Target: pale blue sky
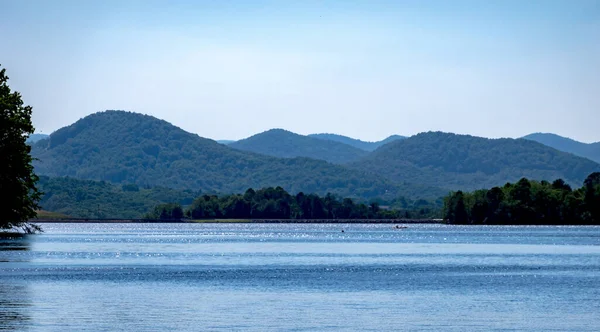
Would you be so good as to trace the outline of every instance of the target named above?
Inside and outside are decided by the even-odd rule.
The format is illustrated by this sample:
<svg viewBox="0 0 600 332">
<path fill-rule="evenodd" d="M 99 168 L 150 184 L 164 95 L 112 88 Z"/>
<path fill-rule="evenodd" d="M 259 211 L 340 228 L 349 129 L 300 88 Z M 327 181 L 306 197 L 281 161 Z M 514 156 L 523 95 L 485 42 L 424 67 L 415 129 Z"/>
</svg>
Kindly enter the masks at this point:
<svg viewBox="0 0 600 332">
<path fill-rule="evenodd" d="M 422 131 L 437 130 L 491 137 L 518 137 L 533 132 L 551 132 L 588 142 L 600 140 L 600 1 L 241 1 L 0 1 L 0 64 L 7 69 L 12 87 L 23 94 L 25 102 L 34 107 L 34 124 L 39 132 L 48 133 L 89 114 L 107 109 L 121 109 L 153 115 L 202 136 L 217 139 L 239 139 L 277 126 L 302 134 L 331 132 L 374 141 L 392 134 L 411 135 Z"/>
</svg>

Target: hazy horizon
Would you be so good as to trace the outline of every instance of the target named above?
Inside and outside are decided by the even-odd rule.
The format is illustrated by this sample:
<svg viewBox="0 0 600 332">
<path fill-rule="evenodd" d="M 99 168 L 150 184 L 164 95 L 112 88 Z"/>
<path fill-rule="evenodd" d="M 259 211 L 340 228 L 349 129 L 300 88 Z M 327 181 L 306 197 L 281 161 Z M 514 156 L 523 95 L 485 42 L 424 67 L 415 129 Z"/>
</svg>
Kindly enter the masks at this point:
<svg viewBox="0 0 600 332">
<path fill-rule="evenodd" d="M 305 135 L 303 136 L 328 134 L 341 135 L 336 133 L 330 132 L 319 132 L 304 134 L 297 133 L 292 131 L 285 128 L 271 128 L 260 132 L 254 133 L 249 136 L 236 139 L 221 138 L 217 138 L 205 137 L 216 141 L 229 141 L 234 142 L 248 138 L 253 136 L 259 134 L 272 130 L 282 130 L 289 131 L 296 134 Z M 356 139 L 367 142 L 377 142 L 382 141 L 392 136 L 399 136 L 410 137 L 419 134 L 434 131 L 425 131 L 411 135 L 393 134 L 374 140 L 366 140 L 356 137 L 352 136 L 342 135 L 353 139 Z M 525 136 L 533 134 L 553 135 L 557 135 L 567 139 L 576 140 L 570 137 L 561 135 L 555 133 L 541 132 L 534 132 L 518 137 L 495 137 L 498 138 L 522 138 Z M 460 135 L 471 135 L 467 133 L 459 133 L 443 131 L 436 131 L 438 132 L 442 132 L 455 134 Z M 36 130 L 35 134 L 41 134 L 50 135 L 54 131 L 47 133 L 43 133 Z M 599 142 L 585 142 L 577 141 L 579 142 L 588 144 L 599 143 Z M 473 136 L 482 137 L 487 137 L 483 136 L 472 135 Z M 106 111 L 112 111 L 111 109 Z M 180 128 L 182 127 L 176 126 Z"/>
<path fill-rule="evenodd" d="M 553 133 L 587 143 L 600 141 L 595 119 L 600 108 L 600 8 L 599 1 L 504 1 L 500 2 L 458 1 L 420 1 L 352 3 L 339 1 L 307 2 L 296 4 L 267 1 L 234 2 L 152 1 L 54 1 L 1 1 L 0 30 L 5 31 L 0 63 L 10 78 L 9 85 L 23 95 L 24 102 L 34 107 L 33 122 L 38 132 L 47 134 L 90 114 L 112 108 L 152 115 L 205 138 L 238 140 L 277 127 L 300 134 L 333 133 L 373 142 L 395 134 L 406 136 L 428 131 L 440 131 L 486 137 L 521 137 L 535 132 Z"/>
</svg>

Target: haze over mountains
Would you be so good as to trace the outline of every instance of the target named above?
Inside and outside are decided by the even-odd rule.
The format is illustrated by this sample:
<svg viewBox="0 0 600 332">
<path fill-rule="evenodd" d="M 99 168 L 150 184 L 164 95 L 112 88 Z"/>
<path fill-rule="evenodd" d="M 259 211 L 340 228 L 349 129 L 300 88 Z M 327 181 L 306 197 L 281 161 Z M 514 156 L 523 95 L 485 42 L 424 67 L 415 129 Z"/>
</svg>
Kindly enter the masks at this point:
<svg viewBox="0 0 600 332">
<path fill-rule="evenodd" d="M 452 190 L 466 190 L 499 186 L 522 177 L 550 181 L 561 178 L 575 186 L 580 186 L 585 177 L 595 171 L 600 171 L 600 164 L 587 159 L 569 154 L 530 140 L 520 139 L 492 139 L 436 132 L 423 133 L 407 138 L 397 136 L 389 138 L 386 142 L 372 142 L 381 145 L 372 152 L 351 145 L 342 143 L 343 136 L 324 134 L 305 136 L 278 129 L 272 130 L 226 145 L 187 132 L 164 121 L 150 116 L 121 111 L 107 111 L 90 115 L 32 145 L 32 156 L 39 159 L 34 164 L 37 174 L 55 177 L 67 176 L 80 179 L 101 180 L 117 183 L 135 183 L 144 188 L 157 186 L 206 192 L 242 192 L 251 187 L 281 186 L 290 192 L 323 193 L 331 192 L 339 195 L 369 199 L 376 197 L 384 198 L 411 197 L 437 198 Z"/>
<path fill-rule="evenodd" d="M 26 142 L 31 144 L 43 139 L 47 138 L 50 135 L 45 134 L 33 133 L 35 134 L 31 134 L 26 141 Z"/>
<path fill-rule="evenodd" d="M 359 161 L 347 166 L 376 174 L 396 182 L 406 181 L 456 190 L 468 190 L 493 187 L 516 181 L 523 177 L 539 180 L 552 180 L 560 178 L 574 185 L 581 185 L 586 176 L 599 169 L 600 165 L 587 159 L 556 150 L 536 142 L 522 139 L 492 139 L 438 132 L 429 132 L 420 134 L 384 145 Z"/>
<path fill-rule="evenodd" d="M 115 183 L 135 183 L 141 186 L 154 186 L 198 190 L 205 192 L 242 192 L 251 187 L 281 186 L 292 192 L 325 193 L 330 192 L 345 196 L 358 197 L 390 197 L 402 194 L 436 196 L 442 193 L 439 189 L 428 188 L 418 185 L 392 183 L 377 176 L 331 164 L 324 161 L 306 158 L 277 158 L 235 149 L 184 131 L 164 121 L 150 116 L 120 111 L 106 111 L 88 116 L 69 126 L 56 131 L 47 139 L 40 141 L 32 146 L 32 156 L 38 159 L 34 163 L 36 172 L 41 175 L 54 176 L 66 176 L 83 179 L 103 180 Z"/>
<path fill-rule="evenodd" d="M 228 144 L 230 147 L 241 150 L 254 152 L 272 156 L 284 158 L 299 157 L 306 157 L 323 160 L 333 163 L 345 163 L 358 160 L 362 157 L 367 155 L 366 151 L 340 142 L 329 140 L 324 140 L 308 136 L 299 135 L 282 129 L 274 129 Z"/>
<path fill-rule="evenodd" d="M 406 136 L 396 135 L 392 135 L 380 141 L 369 142 L 341 135 L 335 134 L 326 133 L 314 134 L 310 134 L 306 136 L 300 135 L 287 131 L 288 133 L 296 135 L 303 137 L 307 137 L 316 138 L 322 140 L 335 142 L 342 143 L 349 146 L 365 151 L 372 151 L 385 144 L 393 141 L 406 138 Z M 251 138 L 255 138 L 261 134 L 257 134 L 250 137 L 239 141 L 229 140 L 217 140 L 217 142 L 227 145 L 238 142 L 245 141 Z M 262 134 L 268 134 L 271 130 L 263 133 Z M 312 142 L 314 145 L 315 143 L 313 140 Z M 276 130 L 278 129 L 271 129 Z"/>
<path fill-rule="evenodd" d="M 405 139 L 405 136 L 395 135 L 390 136 L 383 140 L 374 142 L 368 142 L 341 135 L 325 133 L 320 134 L 311 134 L 307 136 L 325 140 L 333 141 L 343 143 L 357 148 L 366 151 L 373 151 L 379 147 L 383 145 L 396 140 Z"/>
<path fill-rule="evenodd" d="M 600 164 L 600 142 L 590 143 L 584 143 L 576 141 L 575 140 L 550 133 L 535 133 L 523 137 L 524 139 L 533 140 L 561 151 L 567 152 L 590 159 Z"/>
<path fill-rule="evenodd" d="M 39 189 L 45 193 L 39 203 L 44 210 L 61 213 L 71 217 L 82 218 L 139 218 L 156 206 L 165 203 L 175 203 L 188 206 L 199 194 L 190 190 L 182 190 L 160 187 L 144 188 L 131 184 L 118 185 L 106 182 L 69 178 L 41 176 L 38 185 Z"/>
</svg>

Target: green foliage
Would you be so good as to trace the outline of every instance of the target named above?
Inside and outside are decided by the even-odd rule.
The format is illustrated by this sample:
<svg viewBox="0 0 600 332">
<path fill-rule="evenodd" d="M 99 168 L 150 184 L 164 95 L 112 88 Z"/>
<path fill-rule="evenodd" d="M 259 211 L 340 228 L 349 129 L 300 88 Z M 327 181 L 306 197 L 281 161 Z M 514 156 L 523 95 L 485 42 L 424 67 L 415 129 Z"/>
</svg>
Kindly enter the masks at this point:
<svg viewBox="0 0 600 332">
<path fill-rule="evenodd" d="M 52 178 L 40 176 L 39 187 L 44 193 L 40 202 L 41 207 L 45 210 L 64 214 L 76 218 L 115 218 L 119 219 L 136 218 L 141 218 L 155 206 L 166 203 L 173 202 L 180 205 L 189 205 L 198 194 L 188 190 L 179 190 L 157 187 L 149 189 L 140 188 L 135 185 L 127 184 L 120 186 L 101 181 L 79 180 L 71 178 Z"/>
<path fill-rule="evenodd" d="M 212 219 L 216 218 L 223 219 L 386 219 L 409 218 L 430 218 L 438 216 L 438 209 L 425 209 L 421 206 L 414 206 L 410 208 L 391 209 L 382 207 L 378 201 L 372 201 L 368 204 L 361 202 L 356 202 L 349 198 L 340 198 L 330 193 L 322 197 L 315 194 L 305 194 L 301 192 L 295 195 L 291 195 L 281 187 L 270 187 L 257 190 L 249 189 L 243 194 L 236 194 L 219 196 L 215 195 L 203 195 L 195 199 L 185 214 L 192 219 Z M 153 209 L 149 216 L 157 217 L 164 209 L 168 215 L 169 209 L 162 205 Z"/>
<path fill-rule="evenodd" d="M 145 216 L 146 219 L 163 220 L 180 220 L 184 218 L 183 210 L 180 204 L 170 203 L 166 203 L 155 206 L 153 210 Z"/>
<path fill-rule="evenodd" d="M 31 147 L 26 143 L 27 137 L 35 131 L 31 121 L 32 107 L 25 106 L 19 93 L 11 90 L 8 84 L 8 78 L 3 67 L 0 71 L 0 192 L 2 196 L 2 201 L 0 205 L 0 229 L 10 229 L 18 226 L 28 232 L 40 229 L 36 225 L 27 224 L 28 220 L 36 216 L 37 203 L 40 195 L 36 187 L 37 176 L 33 173 L 32 158 L 30 154 Z"/>
<path fill-rule="evenodd" d="M 445 199 L 443 214 L 445 220 L 450 223 L 463 224 L 600 224 L 600 173 L 596 172 L 589 175 L 584 182 L 584 186 L 574 191 L 560 179 L 555 181 L 551 184 L 546 181 L 533 181 L 523 178 L 515 183 L 508 183 L 501 187 L 495 187 L 488 190 L 479 190 L 469 193 L 464 193 L 460 191 L 450 193 Z"/>
<path fill-rule="evenodd" d="M 429 132 L 416 135 L 406 139 L 393 142 L 383 146 L 358 162 L 348 165 L 356 169 L 384 176 L 395 182 L 407 181 L 454 190 L 471 190 L 501 185 L 525 177 L 537 180 L 560 178 L 565 179 L 567 183 L 581 183 L 589 173 L 600 170 L 600 165 L 589 160 L 553 149 L 536 142 L 522 139 L 490 139 L 436 132 Z"/>
<path fill-rule="evenodd" d="M 69 219 L 73 217 L 60 213 L 47 211 L 43 210 L 38 210 L 37 213 L 36 219 Z"/>
<path fill-rule="evenodd" d="M 600 163 L 600 142 L 592 143 L 584 143 L 554 134 L 546 133 L 535 133 L 522 137 L 525 139 L 532 140 L 561 151 L 566 152 L 589 159 L 598 163 Z"/>
<path fill-rule="evenodd" d="M 584 193 L 584 205 L 585 209 L 589 214 L 589 219 L 595 221 L 596 223 L 600 223 L 600 172 L 595 172 L 586 178 L 584 182 L 584 186 L 582 189 Z"/>
<path fill-rule="evenodd" d="M 299 135 L 282 129 L 274 129 L 228 144 L 233 148 L 282 158 L 305 157 L 326 161 L 339 164 L 357 160 L 361 157 L 366 155 L 366 152 L 358 148 L 334 141 L 317 139 L 312 137 Z"/>
<path fill-rule="evenodd" d="M 374 142 L 368 142 L 356 139 L 341 135 L 333 134 L 322 133 L 320 134 L 312 134 L 307 136 L 311 137 L 318 138 L 318 139 L 342 143 L 366 151 L 373 151 L 383 145 L 394 141 L 407 138 L 399 135 L 394 135 L 390 136 L 383 140 Z"/>
<path fill-rule="evenodd" d="M 120 111 L 107 111 L 90 115 L 69 126 L 55 132 L 47 139 L 40 141 L 32 146 L 32 155 L 39 159 L 34 163 L 37 174 L 57 177 L 66 176 L 83 179 L 101 180 L 117 183 L 134 183 L 142 187 L 159 186 L 208 192 L 231 193 L 240 192 L 250 187 L 284 186 L 292 192 L 311 192 L 322 194 L 329 192 L 345 196 L 365 198 L 381 197 L 389 199 L 399 196 L 441 197 L 445 192 L 435 188 L 404 183 L 396 184 L 381 180 L 378 176 L 307 158 L 281 159 L 238 150 L 229 147 L 184 131 L 164 121 L 145 115 Z"/>
</svg>

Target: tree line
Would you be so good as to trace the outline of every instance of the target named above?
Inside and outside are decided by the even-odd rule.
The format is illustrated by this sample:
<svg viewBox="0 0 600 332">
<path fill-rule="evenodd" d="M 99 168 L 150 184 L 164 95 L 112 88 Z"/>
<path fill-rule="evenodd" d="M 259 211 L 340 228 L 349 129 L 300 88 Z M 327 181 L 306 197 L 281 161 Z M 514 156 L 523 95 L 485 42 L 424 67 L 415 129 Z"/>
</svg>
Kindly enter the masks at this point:
<svg viewBox="0 0 600 332">
<path fill-rule="evenodd" d="M 585 179 L 582 187 L 574 190 L 560 178 L 551 183 L 547 181 L 534 181 L 523 178 L 515 183 L 508 183 L 502 187 L 497 187 L 469 192 L 455 191 L 444 198 L 443 217 L 448 223 L 459 224 L 600 224 L 600 172 L 594 172 Z"/>
<path fill-rule="evenodd" d="M 369 203 L 360 203 L 348 198 L 340 198 L 330 193 L 322 197 L 316 194 L 305 194 L 301 192 L 295 195 L 291 195 L 281 187 L 269 187 L 258 190 L 249 189 L 243 194 L 233 194 L 220 196 L 207 194 L 196 198 L 188 208 L 184 209 L 181 205 L 172 203 L 156 205 L 145 217 L 149 219 L 180 219 L 184 218 L 199 219 L 339 219 L 398 219 L 427 218 L 438 217 L 439 210 L 423 207 L 393 209 L 374 201 Z"/>
</svg>

